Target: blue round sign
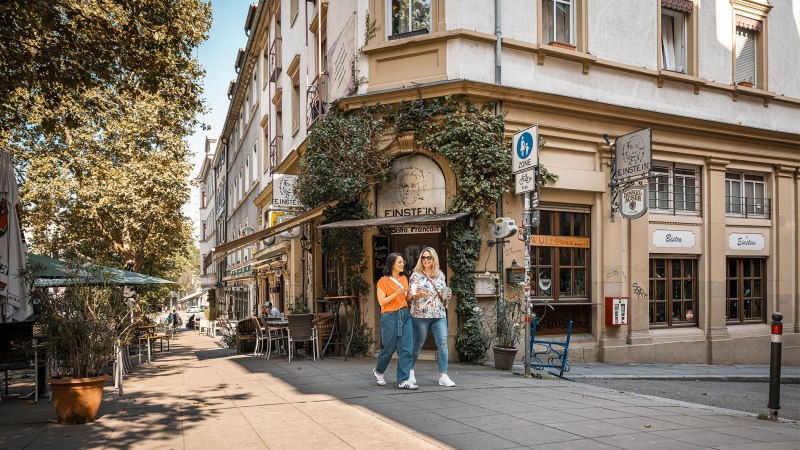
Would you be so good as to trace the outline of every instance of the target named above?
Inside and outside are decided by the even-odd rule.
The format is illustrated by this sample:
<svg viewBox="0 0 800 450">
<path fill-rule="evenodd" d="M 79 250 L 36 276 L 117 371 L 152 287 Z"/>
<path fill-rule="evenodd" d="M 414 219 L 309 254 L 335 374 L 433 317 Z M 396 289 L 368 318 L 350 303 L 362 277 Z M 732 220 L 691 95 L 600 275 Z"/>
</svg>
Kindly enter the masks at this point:
<svg viewBox="0 0 800 450">
<path fill-rule="evenodd" d="M 518 140 L 516 150 L 518 158 L 523 159 L 527 159 L 531 154 L 533 150 L 533 138 L 530 133 L 526 132 L 521 135 Z"/>
</svg>

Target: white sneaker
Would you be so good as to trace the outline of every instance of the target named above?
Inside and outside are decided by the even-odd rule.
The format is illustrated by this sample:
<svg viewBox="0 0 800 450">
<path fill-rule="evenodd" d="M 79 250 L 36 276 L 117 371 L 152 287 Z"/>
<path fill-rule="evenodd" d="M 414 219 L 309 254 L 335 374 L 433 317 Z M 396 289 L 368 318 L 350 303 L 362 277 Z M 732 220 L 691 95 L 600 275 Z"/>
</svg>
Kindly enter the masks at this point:
<svg viewBox="0 0 800 450">
<path fill-rule="evenodd" d="M 385 386 L 386 384 L 383 374 L 379 374 L 374 368 L 373 370 L 373 374 L 375 382 L 380 386 Z"/>
<path fill-rule="evenodd" d="M 416 384 L 415 372 L 412 368 L 410 371 L 409 379 L 408 377 L 408 382 L 412 384 Z"/>
<path fill-rule="evenodd" d="M 440 386 L 453 387 L 456 385 L 449 377 L 447 374 L 444 374 L 440 376 L 439 380 L 439 384 Z"/>
<path fill-rule="evenodd" d="M 418 386 L 417 385 L 410 382 L 411 381 L 406 380 L 406 381 L 401 382 L 398 387 L 400 389 L 417 390 Z"/>
</svg>

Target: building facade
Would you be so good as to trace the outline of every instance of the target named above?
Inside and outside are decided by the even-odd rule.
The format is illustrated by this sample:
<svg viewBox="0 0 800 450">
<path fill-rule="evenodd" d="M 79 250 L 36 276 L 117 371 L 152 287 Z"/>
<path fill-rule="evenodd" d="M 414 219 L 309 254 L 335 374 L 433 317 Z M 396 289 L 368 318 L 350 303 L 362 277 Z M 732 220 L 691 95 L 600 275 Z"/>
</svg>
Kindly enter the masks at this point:
<svg viewBox="0 0 800 450">
<path fill-rule="evenodd" d="M 460 94 L 477 104 L 500 101 L 507 137 L 536 123 L 544 143 L 540 162 L 560 178 L 540 190 L 540 222 L 533 232 L 531 293 L 545 333 L 562 334 L 573 321 L 573 360 L 643 363 L 766 363 L 772 312 L 784 314 L 785 348 L 800 348 L 800 140 L 800 59 L 791 56 L 800 47 L 799 18 L 790 0 L 733 0 L 710 3 L 688 0 L 651 0 L 632 3 L 612 0 L 539 0 L 492 2 L 473 0 L 352 0 L 328 7 L 326 2 L 260 2 L 256 8 L 271 18 L 257 23 L 264 29 L 263 47 L 247 54 L 270 75 L 262 90 L 262 148 L 276 159 L 264 166 L 259 192 L 252 206 L 259 221 L 256 259 L 285 294 L 281 308 L 298 293 L 314 299 L 338 292 L 336 267 L 318 247 L 319 210 L 298 212 L 283 225 L 274 220 L 275 174 L 295 174 L 307 134 L 332 100 L 344 109 Z M 410 217 L 443 212 L 459 186 L 447 160 L 411 144 L 401 136 L 389 137 L 385 151 L 395 155 L 390 181 L 368 193 L 375 217 Z M 652 130 L 652 165 L 647 182 L 649 211 L 636 220 L 612 216 L 612 147 L 616 138 L 641 129 Z M 367 227 L 363 236 L 369 264 L 365 279 L 371 284 L 380 265 L 377 248 L 400 252 L 413 260 L 424 246 L 434 246 L 445 261 L 446 222 L 425 226 Z M 523 241 L 512 240 L 497 259 L 484 226 L 484 246 L 479 261 L 500 261 L 488 270 L 502 276 L 525 261 Z M 608 325 L 605 319 L 605 303 L 614 298 L 628 298 L 628 324 Z M 511 192 L 502 198 L 502 214 L 522 222 L 522 198 Z M 373 291 L 360 307 L 366 321 L 377 330 L 379 313 Z M 221 250 L 241 249 L 253 241 L 239 237 Z M 452 301 L 449 327 L 452 345 L 457 325 Z M 786 351 L 785 362 L 800 363 L 797 351 Z"/>
</svg>

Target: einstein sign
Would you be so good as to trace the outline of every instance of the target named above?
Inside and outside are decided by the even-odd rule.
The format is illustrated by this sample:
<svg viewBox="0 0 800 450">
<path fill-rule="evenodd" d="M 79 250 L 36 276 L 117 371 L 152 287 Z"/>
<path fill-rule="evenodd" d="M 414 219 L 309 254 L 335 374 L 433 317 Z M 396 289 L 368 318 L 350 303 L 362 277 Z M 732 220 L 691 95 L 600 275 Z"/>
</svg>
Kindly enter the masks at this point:
<svg viewBox="0 0 800 450">
<path fill-rule="evenodd" d="M 615 145 L 615 170 L 613 176 L 617 181 L 646 175 L 650 172 L 652 164 L 652 140 L 651 129 L 647 128 L 617 138 Z"/>
<path fill-rule="evenodd" d="M 273 200 L 272 205 L 276 208 L 297 208 L 301 206 L 295 195 L 294 187 L 297 177 L 296 175 L 279 174 L 275 174 L 273 180 Z"/>
<path fill-rule="evenodd" d="M 443 174 L 438 165 L 430 158 L 419 155 L 415 155 L 394 160 L 387 182 L 382 183 L 377 195 L 377 217 L 387 217 L 414 216 L 445 213 L 445 182 Z"/>
</svg>

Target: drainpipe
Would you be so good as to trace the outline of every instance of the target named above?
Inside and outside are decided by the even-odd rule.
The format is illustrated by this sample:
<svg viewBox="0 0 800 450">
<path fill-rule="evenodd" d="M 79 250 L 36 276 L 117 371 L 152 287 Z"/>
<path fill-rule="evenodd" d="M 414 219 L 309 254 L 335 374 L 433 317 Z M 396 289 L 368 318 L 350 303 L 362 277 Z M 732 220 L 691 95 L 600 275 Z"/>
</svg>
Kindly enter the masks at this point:
<svg viewBox="0 0 800 450">
<path fill-rule="evenodd" d="M 494 0 L 495 20 L 495 33 L 496 37 L 495 52 L 495 84 L 501 85 L 501 74 L 502 38 L 501 23 L 500 4 L 501 0 Z M 504 246 L 502 240 L 498 240 L 495 245 L 497 270 L 499 274 L 498 293 L 500 300 L 504 295 L 504 262 L 503 258 Z M 498 198 L 496 204 L 496 217 L 503 217 L 503 200 L 501 194 Z M 497 101 L 495 107 L 495 114 L 499 116 L 502 112 L 502 101 Z"/>
</svg>

